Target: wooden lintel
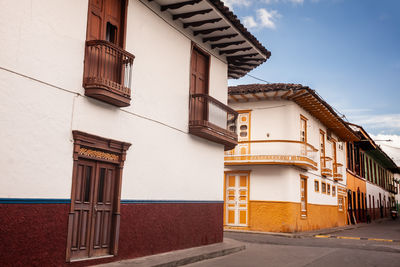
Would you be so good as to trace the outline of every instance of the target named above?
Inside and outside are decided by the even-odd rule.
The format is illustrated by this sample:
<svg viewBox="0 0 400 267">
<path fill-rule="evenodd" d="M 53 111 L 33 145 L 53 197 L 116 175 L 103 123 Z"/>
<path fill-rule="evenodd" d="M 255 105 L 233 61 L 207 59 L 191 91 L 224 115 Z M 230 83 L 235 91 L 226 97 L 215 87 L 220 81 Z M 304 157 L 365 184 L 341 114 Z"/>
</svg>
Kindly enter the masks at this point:
<svg viewBox="0 0 400 267">
<path fill-rule="evenodd" d="M 234 49 L 224 50 L 220 50 L 219 54 L 221 55 L 228 54 L 235 54 L 233 53 L 244 51 L 242 52 L 247 51 L 252 49 L 252 47 L 244 47 L 242 48 Z"/>
<path fill-rule="evenodd" d="M 217 48 L 223 48 L 233 45 L 239 45 L 245 43 L 244 39 L 243 41 L 239 41 L 233 42 L 222 43 L 212 44 L 211 47 L 212 49 Z"/>
<path fill-rule="evenodd" d="M 203 0 L 190 0 L 192 1 L 187 1 L 179 3 L 164 5 L 163 5 L 160 7 L 161 11 L 165 11 L 169 9 L 177 9 L 183 7 L 187 5 L 193 5 L 201 2 Z"/>
<path fill-rule="evenodd" d="M 225 27 L 220 27 L 207 29 L 195 31 L 193 32 L 194 36 L 196 36 L 200 34 L 204 35 L 214 33 L 212 32 L 220 31 L 224 31 L 229 29 L 231 27 L 229 26 L 223 26 Z M 204 43 L 204 40 L 203 41 Z"/>
<path fill-rule="evenodd" d="M 209 13 L 214 9 L 206 9 L 204 10 L 199 10 L 191 12 L 177 14 L 173 15 L 173 20 L 182 19 L 184 19 L 192 17 L 197 15 L 201 15 Z"/>
<path fill-rule="evenodd" d="M 203 38 L 203 42 L 212 41 L 210 42 L 218 41 L 220 40 L 233 38 L 238 36 L 238 35 L 236 32 L 235 34 L 219 35 L 220 36 L 207 37 Z"/>
<path fill-rule="evenodd" d="M 183 26 L 184 28 L 191 27 L 197 27 L 207 24 L 215 23 L 220 21 L 223 19 L 221 18 L 214 18 L 216 19 L 211 19 L 199 21 L 184 23 Z"/>
</svg>

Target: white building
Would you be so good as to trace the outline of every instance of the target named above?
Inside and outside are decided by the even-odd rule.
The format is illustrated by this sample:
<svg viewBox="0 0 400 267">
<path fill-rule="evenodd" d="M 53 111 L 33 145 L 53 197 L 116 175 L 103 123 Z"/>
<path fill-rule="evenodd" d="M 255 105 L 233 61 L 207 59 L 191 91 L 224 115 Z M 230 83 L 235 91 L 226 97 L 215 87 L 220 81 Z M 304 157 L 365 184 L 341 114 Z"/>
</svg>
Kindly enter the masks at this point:
<svg viewBox="0 0 400 267">
<path fill-rule="evenodd" d="M 348 194 L 349 202 L 348 208 L 352 223 L 357 222 L 363 222 L 367 221 L 367 214 L 373 220 L 390 216 L 390 211 L 396 207 L 395 195 L 398 193 L 397 186 L 395 182 L 395 174 L 399 172 L 399 169 L 394 161 L 381 149 L 361 126 L 349 123 L 350 127 L 357 133 L 360 138 L 357 142 L 348 142 L 347 151 Z"/>
<path fill-rule="evenodd" d="M 224 224 L 227 229 L 243 229 L 248 230 L 286 232 L 303 231 L 338 226 L 346 224 L 346 171 L 344 166 L 346 162 L 345 141 L 358 140 L 357 136 L 326 102 L 319 97 L 314 90 L 304 86 L 295 84 L 252 84 L 229 87 L 229 105 L 239 113 L 238 126 L 232 125 L 232 130 L 236 129 L 239 140 L 238 146 L 233 150 L 226 152 L 225 159 L 225 207 Z"/>
<path fill-rule="evenodd" d="M 75 261 L 102 258 L 80 264 L 92 264 L 146 255 L 223 241 L 223 184 L 221 180 L 224 148 L 233 148 L 237 142 L 236 133 L 226 130 L 226 117 L 235 122 L 236 113 L 227 107 L 227 78 L 239 78 L 269 58 L 270 54 L 247 30 L 220 0 L 171 1 L 123 0 L 56 1 L 34 0 L 29 1 L 0 1 L 0 32 L 2 36 L 0 59 L 0 95 L 2 103 L 0 110 L 0 144 L 6 155 L 0 159 L 3 172 L 0 178 L 0 234 L 3 245 L 0 252 L 0 266 L 19 265 L 59 266 Z"/>
</svg>

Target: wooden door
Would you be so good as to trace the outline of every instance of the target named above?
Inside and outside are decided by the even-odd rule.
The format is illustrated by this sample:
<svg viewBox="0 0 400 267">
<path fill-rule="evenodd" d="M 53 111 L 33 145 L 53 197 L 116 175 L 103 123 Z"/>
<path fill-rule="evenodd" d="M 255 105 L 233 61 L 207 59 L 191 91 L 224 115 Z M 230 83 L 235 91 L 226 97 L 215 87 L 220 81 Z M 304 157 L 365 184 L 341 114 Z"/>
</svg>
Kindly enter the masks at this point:
<svg viewBox="0 0 400 267">
<path fill-rule="evenodd" d="M 248 226 L 248 200 L 249 174 L 228 174 L 226 181 L 226 221 L 227 225 L 236 226 Z"/>
<path fill-rule="evenodd" d="M 209 60 L 208 56 L 205 55 L 195 48 L 193 48 L 191 58 L 191 70 L 190 93 L 193 94 L 208 94 L 208 78 Z M 191 120 L 202 121 L 208 121 L 208 110 L 207 99 L 203 98 L 196 98 L 191 100 Z"/>
<path fill-rule="evenodd" d="M 115 193 L 116 173 L 116 169 L 114 165 L 91 161 L 78 160 L 75 178 L 75 192 L 71 200 L 74 205 L 74 215 L 71 233 L 71 258 L 76 259 L 107 255 L 111 254 L 111 244 L 113 235 L 112 230 L 112 224 L 113 204 Z"/>
<path fill-rule="evenodd" d="M 111 42 L 118 46 L 123 47 L 123 29 L 125 10 L 125 1 L 121 0 L 89 0 L 88 21 L 87 36 L 87 40 L 105 40 Z"/>
</svg>

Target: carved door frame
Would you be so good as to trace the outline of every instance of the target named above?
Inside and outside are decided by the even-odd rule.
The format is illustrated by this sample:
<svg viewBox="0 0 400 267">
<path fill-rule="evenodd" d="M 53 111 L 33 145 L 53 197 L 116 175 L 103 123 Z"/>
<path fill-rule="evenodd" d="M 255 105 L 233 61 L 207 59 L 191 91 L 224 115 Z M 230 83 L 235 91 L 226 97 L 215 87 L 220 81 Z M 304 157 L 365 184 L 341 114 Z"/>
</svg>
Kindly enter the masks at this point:
<svg viewBox="0 0 400 267">
<path fill-rule="evenodd" d="M 79 160 L 87 160 L 97 162 L 98 164 L 107 163 L 111 164 L 115 166 L 115 176 L 114 193 L 112 213 L 112 220 L 111 232 L 113 235 L 111 240 L 110 255 L 117 255 L 118 248 L 120 217 L 120 203 L 121 193 L 122 177 L 124 162 L 126 158 L 126 152 L 132 144 L 101 137 L 78 131 L 73 131 L 74 142 L 73 157 L 73 170 L 71 194 L 71 202 L 68 220 L 68 231 L 66 251 L 66 261 L 71 262 L 71 256 L 72 236 L 75 212 L 75 205 L 74 201 L 77 188 L 76 179 L 78 172 L 78 168 Z"/>
</svg>

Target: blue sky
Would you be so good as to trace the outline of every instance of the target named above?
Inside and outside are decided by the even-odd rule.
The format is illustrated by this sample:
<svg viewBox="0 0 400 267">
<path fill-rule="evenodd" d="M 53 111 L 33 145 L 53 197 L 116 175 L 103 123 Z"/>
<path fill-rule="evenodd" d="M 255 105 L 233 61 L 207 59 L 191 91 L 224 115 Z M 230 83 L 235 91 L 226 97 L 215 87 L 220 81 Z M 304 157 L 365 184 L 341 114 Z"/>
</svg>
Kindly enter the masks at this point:
<svg viewBox="0 0 400 267">
<path fill-rule="evenodd" d="M 314 89 L 330 104 L 346 116 L 349 121 L 363 126 L 370 134 L 384 138 L 397 139 L 391 144 L 400 147 L 400 0 L 243 0 L 225 0 L 224 2 L 232 8 L 234 12 L 248 28 L 272 53 L 270 60 L 248 74 L 273 82 L 298 83 L 309 86 Z M 230 85 L 253 83 L 260 82 L 247 76 L 238 80 L 229 80 Z"/>
</svg>

